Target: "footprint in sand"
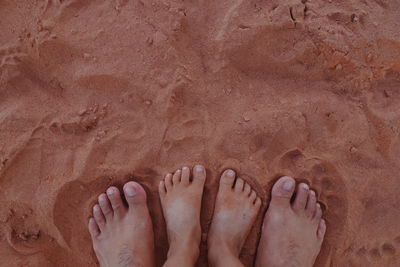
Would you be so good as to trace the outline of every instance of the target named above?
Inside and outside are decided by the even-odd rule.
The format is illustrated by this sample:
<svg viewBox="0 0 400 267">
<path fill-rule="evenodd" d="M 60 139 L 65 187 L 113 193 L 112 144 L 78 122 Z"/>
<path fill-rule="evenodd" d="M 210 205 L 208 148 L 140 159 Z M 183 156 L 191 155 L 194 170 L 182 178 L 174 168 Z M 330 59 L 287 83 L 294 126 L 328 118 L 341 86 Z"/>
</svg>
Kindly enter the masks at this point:
<svg viewBox="0 0 400 267">
<path fill-rule="evenodd" d="M 31 255 L 47 249 L 52 246 L 53 238 L 44 232 L 37 223 L 36 216 L 37 216 L 29 206 L 19 203 L 2 203 L 3 208 L 9 206 L 7 216 L 0 221 L 9 226 L 3 229 L 8 229 L 5 235 L 7 241 L 10 247 L 14 249 L 19 255 Z"/>
</svg>

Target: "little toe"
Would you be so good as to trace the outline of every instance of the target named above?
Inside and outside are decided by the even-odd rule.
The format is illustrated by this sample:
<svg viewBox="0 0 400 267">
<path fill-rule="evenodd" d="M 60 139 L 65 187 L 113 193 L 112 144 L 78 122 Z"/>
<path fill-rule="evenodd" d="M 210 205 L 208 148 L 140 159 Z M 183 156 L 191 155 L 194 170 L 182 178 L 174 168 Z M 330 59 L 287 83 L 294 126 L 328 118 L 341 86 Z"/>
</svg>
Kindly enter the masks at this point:
<svg viewBox="0 0 400 267">
<path fill-rule="evenodd" d="M 308 200 L 306 206 L 306 213 L 307 217 L 312 218 L 314 216 L 317 205 L 316 207 L 316 195 L 315 191 L 311 190 L 309 192 Z"/>
<path fill-rule="evenodd" d="M 293 178 L 286 176 L 284 176 L 279 179 L 273 186 L 271 196 L 271 206 L 289 207 L 290 205 L 291 198 L 293 195 L 295 184 L 295 182 Z"/>
<path fill-rule="evenodd" d="M 254 203 L 254 205 L 257 207 L 255 208 L 260 208 L 262 204 L 262 201 L 260 197 L 257 197 Z"/>
<path fill-rule="evenodd" d="M 172 190 L 173 185 L 172 181 L 173 175 L 171 173 L 167 173 L 164 179 L 164 181 L 165 187 L 167 192 Z"/>
<path fill-rule="evenodd" d="M 100 233 L 99 227 L 98 226 L 94 218 L 90 218 L 88 224 L 89 233 L 90 233 L 92 239 L 96 238 Z"/>
<path fill-rule="evenodd" d="M 244 182 L 245 184 L 244 180 L 238 177 L 236 180 L 234 187 L 234 191 L 237 193 L 239 193 L 243 192 L 244 186 Z"/>
<path fill-rule="evenodd" d="M 162 179 L 159 183 L 159 194 L 162 199 L 165 195 L 167 191 L 166 192 L 165 183 Z"/>
<path fill-rule="evenodd" d="M 220 187 L 222 187 L 228 189 L 232 189 L 235 181 L 235 173 L 233 170 L 229 169 L 227 170 L 225 170 L 222 175 L 220 181 Z"/>
<path fill-rule="evenodd" d="M 182 172 L 179 168 L 174 174 L 172 178 L 172 184 L 175 186 L 179 184 L 181 180 L 181 176 Z"/>
<path fill-rule="evenodd" d="M 190 181 L 190 169 L 186 166 L 182 168 L 181 181 L 183 185 L 189 185 Z"/>
<path fill-rule="evenodd" d="M 113 216 L 113 213 L 110 202 L 107 195 L 103 193 L 98 197 L 98 199 L 99 205 L 106 220 L 107 221 L 111 220 Z"/>
<path fill-rule="evenodd" d="M 250 192 L 249 200 L 252 204 L 253 203 L 256 201 L 257 197 L 257 194 L 253 189 L 251 193 Z"/>
<path fill-rule="evenodd" d="M 247 183 L 245 183 L 243 193 L 244 191 L 245 195 L 249 196 L 249 193 L 250 195 L 252 188 L 251 190 L 251 186 Z"/>
<path fill-rule="evenodd" d="M 318 238 L 322 241 L 325 235 L 326 231 L 326 223 L 324 219 L 321 219 L 319 223 L 318 230 L 317 229 L 317 234 Z"/>
<path fill-rule="evenodd" d="M 317 202 L 316 207 L 315 213 L 313 219 L 316 223 L 319 223 L 321 219 L 322 215 L 322 209 L 320 204 L 318 203 Z"/>
<path fill-rule="evenodd" d="M 309 187 L 308 185 L 304 183 L 300 183 L 297 190 L 295 199 L 293 205 L 293 209 L 297 212 L 304 212 L 308 198 L 309 192 Z"/>
<path fill-rule="evenodd" d="M 202 187 L 203 186 L 204 186 L 206 179 L 206 171 L 204 167 L 205 166 L 199 165 L 195 165 L 193 169 L 193 183 L 196 184 L 197 184 Z"/>
<path fill-rule="evenodd" d="M 131 181 L 125 184 L 123 188 L 124 190 L 124 194 L 127 202 L 130 208 L 133 206 L 137 205 L 141 205 L 145 203 L 147 198 L 146 193 L 143 187 L 139 184 L 135 182 Z"/>
<path fill-rule="evenodd" d="M 103 230 L 106 222 L 103 214 L 99 205 L 97 204 L 93 206 L 93 216 L 100 230 Z"/>
<path fill-rule="evenodd" d="M 118 188 L 114 187 L 109 187 L 106 192 L 108 197 L 110 200 L 113 211 L 115 216 L 120 218 L 125 215 L 126 209 L 122 201 L 120 192 L 119 192 Z"/>
</svg>

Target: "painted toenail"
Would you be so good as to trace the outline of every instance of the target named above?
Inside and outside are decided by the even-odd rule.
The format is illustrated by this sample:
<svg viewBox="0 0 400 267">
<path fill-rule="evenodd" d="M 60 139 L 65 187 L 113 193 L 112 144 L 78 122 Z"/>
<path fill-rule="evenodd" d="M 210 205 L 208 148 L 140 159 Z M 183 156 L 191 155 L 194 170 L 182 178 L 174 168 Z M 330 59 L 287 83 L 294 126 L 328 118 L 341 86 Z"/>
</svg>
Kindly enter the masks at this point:
<svg viewBox="0 0 400 267">
<path fill-rule="evenodd" d="M 93 209 L 95 210 L 93 211 L 99 211 L 100 209 L 101 208 L 97 205 L 95 205 Z"/>
<path fill-rule="evenodd" d="M 203 172 L 204 168 L 203 166 L 196 166 L 195 169 L 196 172 L 199 173 Z"/>
<path fill-rule="evenodd" d="M 307 184 L 303 183 L 301 185 L 303 189 L 308 190 L 309 188 L 309 186 Z"/>
<path fill-rule="evenodd" d="M 289 180 L 285 182 L 284 181 L 283 188 L 283 189 L 287 191 L 291 191 L 293 189 L 294 185 L 294 181 L 290 180 Z"/>
<path fill-rule="evenodd" d="M 127 195 L 127 196 L 132 197 L 134 197 L 136 195 L 136 191 L 134 187 L 131 185 L 130 186 L 126 186 L 125 191 Z"/>
<path fill-rule="evenodd" d="M 235 173 L 233 170 L 228 170 L 227 173 L 228 176 L 233 177 L 234 177 Z"/>
<path fill-rule="evenodd" d="M 182 169 L 186 171 L 190 168 L 187 167 L 183 167 Z"/>
</svg>

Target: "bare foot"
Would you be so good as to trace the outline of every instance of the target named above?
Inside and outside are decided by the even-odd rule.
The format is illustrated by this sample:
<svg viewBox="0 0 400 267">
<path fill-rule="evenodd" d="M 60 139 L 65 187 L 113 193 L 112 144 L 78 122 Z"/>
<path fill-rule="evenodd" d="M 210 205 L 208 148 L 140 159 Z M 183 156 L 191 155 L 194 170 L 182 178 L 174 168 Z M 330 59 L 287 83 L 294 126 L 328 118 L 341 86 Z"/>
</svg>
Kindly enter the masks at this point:
<svg viewBox="0 0 400 267">
<path fill-rule="evenodd" d="M 299 184 L 294 202 L 291 205 L 291 199 L 295 189 L 295 180 L 289 177 L 281 177 L 274 185 L 272 191 L 272 198 L 267 212 L 264 219 L 262 233 L 256 261 L 256 267 L 312 267 L 321 248 L 326 229 L 325 221 L 321 219 L 322 213 L 321 207 L 316 201 L 316 194 L 304 183 Z"/>
<path fill-rule="evenodd" d="M 213 218 L 208 238 L 208 252 L 209 262 L 211 266 L 243 266 L 239 259 L 239 254 L 259 212 L 262 202 L 253 189 L 241 178 L 237 178 L 235 183 L 235 172 L 232 170 L 227 170 L 221 175 L 219 190 L 217 196 Z"/>
<path fill-rule="evenodd" d="M 193 179 L 189 179 L 191 175 L 189 167 L 185 167 L 176 171 L 173 175 L 169 173 L 165 177 L 164 181 L 160 181 L 159 191 L 164 217 L 166 221 L 169 244 L 168 259 L 164 266 L 178 266 L 182 267 L 194 265 L 199 255 L 199 247 L 201 239 L 200 210 L 204 185 L 206 178 L 205 167 L 198 165 L 193 168 Z"/>
<path fill-rule="evenodd" d="M 137 182 L 129 182 L 124 185 L 124 194 L 129 207 L 125 207 L 119 191 L 116 187 L 111 187 L 107 189 L 107 194 L 101 194 L 98 199 L 99 204 L 94 205 L 93 210 L 93 214 L 94 218 L 90 218 L 88 227 L 93 243 L 94 250 L 101 267 L 130 266 L 153 266 L 154 242 L 152 224 L 149 214 L 146 202 L 146 194 L 143 188 Z"/>
</svg>

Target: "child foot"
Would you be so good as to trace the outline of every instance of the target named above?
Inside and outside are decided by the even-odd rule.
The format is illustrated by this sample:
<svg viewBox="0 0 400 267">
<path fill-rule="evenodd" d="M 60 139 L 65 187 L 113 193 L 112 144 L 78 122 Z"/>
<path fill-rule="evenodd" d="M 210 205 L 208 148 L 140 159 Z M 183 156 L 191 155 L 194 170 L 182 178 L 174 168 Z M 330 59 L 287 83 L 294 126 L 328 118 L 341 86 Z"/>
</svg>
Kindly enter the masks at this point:
<svg viewBox="0 0 400 267">
<path fill-rule="evenodd" d="M 208 238 L 208 247 L 209 261 L 212 266 L 242 266 L 239 260 L 239 254 L 259 212 L 262 202 L 253 189 L 241 178 L 237 178 L 235 183 L 235 172 L 232 170 L 227 170 L 221 175 L 219 190 L 217 196 L 214 213 Z"/>
<path fill-rule="evenodd" d="M 168 259 L 164 266 L 194 266 L 199 254 L 199 249 L 201 237 L 200 213 L 203 190 L 206 178 L 205 167 L 198 165 L 193 168 L 192 180 L 190 169 L 187 167 L 178 170 L 173 174 L 167 174 L 164 180 L 160 182 L 159 191 L 164 217 L 166 221 L 167 231 L 169 243 Z"/>
<path fill-rule="evenodd" d="M 94 205 L 93 210 L 93 217 L 89 219 L 89 223 L 88 227 L 92 240 L 94 250 L 101 267 L 130 266 L 153 266 L 153 260 L 154 242 L 152 224 L 149 214 L 146 202 L 146 194 L 143 188 L 137 182 L 129 182 L 124 185 L 124 192 L 128 207 L 125 207 L 119 191 L 116 187 L 111 187 L 106 190 L 107 194 L 101 194 L 98 199 L 98 204 Z"/>
<path fill-rule="evenodd" d="M 291 201 L 295 188 L 295 180 L 289 177 L 282 177 L 273 186 L 270 205 L 264 219 L 262 233 L 256 261 L 256 267 L 285 267 L 289 266 L 304 267 L 312 267 L 320 251 L 326 229 L 325 221 L 321 219 L 322 213 L 321 207 L 316 201 L 316 196 L 315 192 L 309 189 L 308 185 L 303 183 L 299 184 L 293 204 Z"/>
</svg>

